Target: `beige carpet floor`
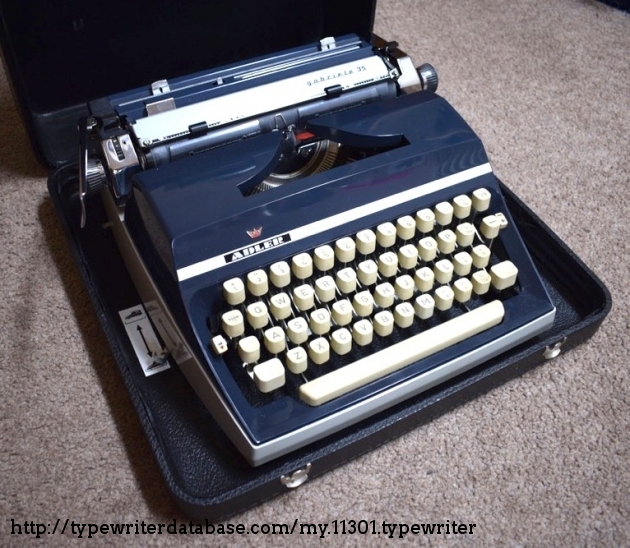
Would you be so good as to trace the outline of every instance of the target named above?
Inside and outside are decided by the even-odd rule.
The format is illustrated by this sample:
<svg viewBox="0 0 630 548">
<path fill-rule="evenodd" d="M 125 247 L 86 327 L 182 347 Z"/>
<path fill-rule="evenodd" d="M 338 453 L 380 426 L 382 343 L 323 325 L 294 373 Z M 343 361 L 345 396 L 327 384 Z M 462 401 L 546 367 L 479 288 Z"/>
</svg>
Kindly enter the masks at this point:
<svg viewBox="0 0 630 548">
<path fill-rule="evenodd" d="M 398 41 L 417 63 L 431 61 L 440 72 L 440 91 L 483 138 L 496 173 L 548 223 L 607 284 L 614 298 L 613 310 L 593 340 L 425 426 L 283 496 L 232 518 L 231 522 L 246 525 L 292 522 L 330 524 L 335 520 L 369 520 L 406 523 L 476 523 L 473 535 L 410 536 L 390 540 L 383 535 L 271 536 L 131 535 L 124 540 L 140 545 L 247 546 L 266 542 L 273 545 L 512 546 L 630 546 L 630 311 L 630 15 L 591 0 L 381 0 L 374 27 L 381 36 Z M 3 74 L 0 78 L 0 322 L 0 546 L 84 545 L 70 533 L 16 536 L 14 525 L 65 523 L 168 523 L 185 519 L 169 497 L 72 260 L 46 189 L 46 171 L 34 159 Z M 122 539 L 99 534 L 85 545 L 116 545 Z"/>
</svg>

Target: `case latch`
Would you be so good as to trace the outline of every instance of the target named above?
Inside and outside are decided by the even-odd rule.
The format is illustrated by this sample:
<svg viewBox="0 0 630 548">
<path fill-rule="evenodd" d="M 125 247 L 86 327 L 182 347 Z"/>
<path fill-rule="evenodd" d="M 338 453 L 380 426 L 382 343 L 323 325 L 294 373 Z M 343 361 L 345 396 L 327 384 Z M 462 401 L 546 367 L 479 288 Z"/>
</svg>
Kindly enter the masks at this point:
<svg viewBox="0 0 630 548">
<path fill-rule="evenodd" d="M 282 484 L 288 488 L 293 489 L 298 487 L 307 481 L 311 466 L 309 462 L 304 468 L 296 470 L 292 474 L 288 475 L 283 475 L 280 479 Z"/>
<path fill-rule="evenodd" d="M 543 355 L 545 359 L 552 359 L 557 357 L 561 353 L 561 349 L 562 345 L 566 342 L 567 338 L 565 337 L 560 341 L 553 345 L 548 345 L 545 349 Z"/>
</svg>

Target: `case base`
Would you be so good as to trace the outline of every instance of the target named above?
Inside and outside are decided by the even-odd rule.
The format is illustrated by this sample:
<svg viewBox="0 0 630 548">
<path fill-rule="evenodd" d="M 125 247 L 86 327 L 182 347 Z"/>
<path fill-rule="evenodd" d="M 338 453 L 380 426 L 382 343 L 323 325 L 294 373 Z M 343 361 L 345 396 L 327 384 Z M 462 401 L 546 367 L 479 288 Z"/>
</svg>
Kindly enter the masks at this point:
<svg viewBox="0 0 630 548">
<path fill-rule="evenodd" d="M 516 377 L 590 338 L 595 332 L 610 309 L 611 301 L 608 290 L 571 250 L 507 188 L 503 189 L 509 207 L 557 309 L 555 325 L 552 329 L 520 346 L 446 383 L 303 449 L 256 468 L 251 467 L 231 444 L 175 366 L 152 376 L 145 376 L 118 312 L 142 304 L 124 267 L 98 197 L 91 197 L 86 228 L 79 229 L 78 173 L 75 166 L 60 168 L 50 175 L 48 187 L 81 274 L 168 489 L 180 508 L 193 519 L 219 521 L 282 493 L 324 473 Z"/>
</svg>

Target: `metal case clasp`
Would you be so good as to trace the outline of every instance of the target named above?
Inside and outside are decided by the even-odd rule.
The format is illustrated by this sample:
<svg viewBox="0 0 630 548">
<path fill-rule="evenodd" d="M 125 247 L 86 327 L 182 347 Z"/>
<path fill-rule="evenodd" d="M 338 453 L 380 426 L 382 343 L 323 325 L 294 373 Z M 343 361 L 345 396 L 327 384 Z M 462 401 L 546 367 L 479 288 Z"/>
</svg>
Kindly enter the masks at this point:
<svg viewBox="0 0 630 548">
<path fill-rule="evenodd" d="M 298 487 L 307 481 L 309 473 L 311 469 L 311 464 L 309 463 L 303 468 L 295 471 L 289 475 L 285 475 L 281 476 L 280 481 L 284 485 L 289 489 L 293 489 Z"/>
</svg>

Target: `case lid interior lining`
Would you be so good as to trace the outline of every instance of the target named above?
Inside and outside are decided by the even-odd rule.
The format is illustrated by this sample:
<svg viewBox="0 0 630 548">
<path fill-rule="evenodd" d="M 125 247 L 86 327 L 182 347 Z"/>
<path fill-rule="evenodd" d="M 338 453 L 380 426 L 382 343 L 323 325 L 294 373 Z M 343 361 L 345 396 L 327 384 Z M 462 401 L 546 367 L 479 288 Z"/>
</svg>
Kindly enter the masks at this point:
<svg viewBox="0 0 630 548">
<path fill-rule="evenodd" d="M 297 2 L 293 0 L 271 0 L 264 2 L 248 0 L 229 0 L 222 2 L 203 0 L 148 0 L 96 2 L 69 0 L 54 3 L 47 0 L 0 1 L 4 30 L 4 49 L 9 49 L 19 73 L 32 111 L 38 113 L 49 112 L 111 94 L 147 85 L 155 81 L 184 75 L 315 42 L 326 36 L 356 33 L 365 38 L 371 30 L 374 4 L 363 0 L 346 0 L 341 10 L 338 3 L 328 0 Z"/>
</svg>

